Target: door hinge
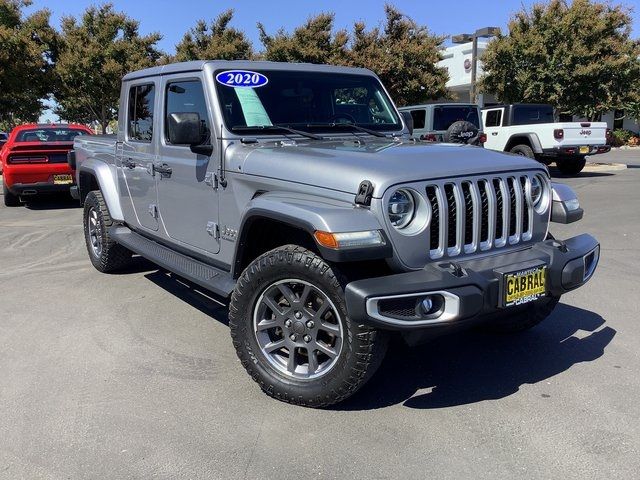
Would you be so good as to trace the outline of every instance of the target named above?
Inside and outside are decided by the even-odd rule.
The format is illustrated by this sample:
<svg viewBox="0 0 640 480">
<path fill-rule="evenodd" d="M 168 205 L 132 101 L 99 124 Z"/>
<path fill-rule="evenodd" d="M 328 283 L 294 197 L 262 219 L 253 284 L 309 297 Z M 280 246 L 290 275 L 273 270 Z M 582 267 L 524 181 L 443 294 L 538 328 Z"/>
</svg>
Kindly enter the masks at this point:
<svg viewBox="0 0 640 480">
<path fill-rule="evenodd" d="M 207 172 L 204 180 L 206 185 L 210 186 L 217 190 L 218 188 L 218 176 L 216 173 L 212 172 Z"/>
<path fill-rule="evenodd" d="M 208 234 L 216 239 L 219 239 L 220 235 L 219 225 L 215 222 L 208 222 L 206 228 L 206 230 Z"/>
<path fill-rule="evenodd" d="M 150 204 L 148 208 L 148 213 L 155 219 L 159 218 L 158 217 L 158 209 L 156 204 Z"/>
</svg>

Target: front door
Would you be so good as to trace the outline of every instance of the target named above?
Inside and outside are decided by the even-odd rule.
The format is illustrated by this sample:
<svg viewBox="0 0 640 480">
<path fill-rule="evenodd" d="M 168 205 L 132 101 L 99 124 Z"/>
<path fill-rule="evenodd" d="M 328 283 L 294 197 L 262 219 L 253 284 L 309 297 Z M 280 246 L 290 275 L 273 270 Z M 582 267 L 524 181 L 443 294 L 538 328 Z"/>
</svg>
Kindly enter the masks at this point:
<svg viewBox="0 0 640 480">
<path fill-rule="evenodd" d="M 139 226 L 154 231 L 158 231 L 158 217 L 156 181 L 153 172 L 153 164 L 156 158 L 156 148 L 154 144 L 153 119 L 155 107 L 156 84 L 150 82 L 130 86 L 128 91 L 127 120 L 125 139 L 118 147 L 117 157 L 124 179 L 127 192 L 123 196 L 129 196 Z"/>
<path fill-rule="evenodd" d="M 162 224 L 171 239 L 187 247 L 194 248 L 203 253 L 216 254 L 220 248 L 218 221 L 218 198 L 214 177 L 218 167 L 218 156 L 216 151 L 210 156 L 193 153 L 188 145 L 179 145 L 171 144 L 167 129 L 170 115 L 180 113 L 197 113 L 200 118 L 202 143 L 214 143 L 212 129 L 211 115 L 200 75 L 187 77 L 176 75 L 163 77 L 162 85 L 163 105 L 163 131 L 160 140 L 159 160 L 160 170 L 156 171 L 158 186 L 158 202 Z"/>
</svg>

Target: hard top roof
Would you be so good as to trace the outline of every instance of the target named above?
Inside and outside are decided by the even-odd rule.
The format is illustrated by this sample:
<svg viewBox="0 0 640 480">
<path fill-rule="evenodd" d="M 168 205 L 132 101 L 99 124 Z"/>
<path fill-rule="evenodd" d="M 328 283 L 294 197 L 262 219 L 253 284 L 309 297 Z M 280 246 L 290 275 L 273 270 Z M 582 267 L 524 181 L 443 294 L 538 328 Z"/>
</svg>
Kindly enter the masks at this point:
<svg viewBox="0 0 640 480">
<path fill-rule="evenodd" d="M 124 76 L 123 81 L 127 81 L 146 77 L 189 72 L 200 71 L 204 69 L 206 65 L 211 64 L 214 70 L 221 69 L 278 70 L 303 71 L 309 71 L 333 73 L 361 74 L 370 75 L 374 74 L 370 70 L 362 68 L 318 64 L 302 63 L 294 63 L 263 61 L 235 60 L 236 61 L 216 60 L 201 60 L 185 62 L 173 63 L 132 72 Z"/>
</svg>

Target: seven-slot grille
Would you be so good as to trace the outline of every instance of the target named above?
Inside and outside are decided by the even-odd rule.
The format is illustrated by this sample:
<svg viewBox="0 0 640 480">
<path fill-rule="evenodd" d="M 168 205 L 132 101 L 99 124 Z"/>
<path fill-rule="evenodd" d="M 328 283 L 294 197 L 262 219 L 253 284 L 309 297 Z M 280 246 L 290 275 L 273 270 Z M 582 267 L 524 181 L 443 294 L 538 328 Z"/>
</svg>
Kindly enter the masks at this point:
<svg viewBox="0 0 640 480">
<path fill-rule="evenodd" d="M 533 207 L 530 203 L 529 194 L 532 175 L 489 176 L 485 178 L 477 179 L 446 180 L 426 186 L 426 196 L 432 212 L 429 236 L 429 257 L 434 259 L 487 250 L 520 243 L 531 239 L 533 231 Z"/>
</svg>

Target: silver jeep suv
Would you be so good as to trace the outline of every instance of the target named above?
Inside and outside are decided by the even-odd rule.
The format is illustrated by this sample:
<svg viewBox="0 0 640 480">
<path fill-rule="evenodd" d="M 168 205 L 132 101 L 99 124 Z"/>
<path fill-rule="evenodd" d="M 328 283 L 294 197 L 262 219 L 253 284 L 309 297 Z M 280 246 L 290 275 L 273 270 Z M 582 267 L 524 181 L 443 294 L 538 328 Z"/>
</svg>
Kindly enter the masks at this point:
<svg viewBox="0 0 640 480">
<path fill-rule="evenodd" d="M 134 253 L 229 301 L 229 323 L 232 339 L 243 366 L 268 395 L 292 403 L 314 407 L 327 406 L 349 397 L 369 379 L 382 360 L 390 334 L 400 334 L 410 345 L 453 327 L 481 324 L 494 331 L 518 331 L 532 327 L 551 313 L 561 295 L 584 284 L 593 274 L 599 258 L 599 242 L 586 234 L 562 241 L 549 236 L 549 221 L 572 222 L 583 216 L 575 194 L 566 186 L 551 183 L 546 167 L 530 159 L 462 145 L 423 143 L 411 139 L 411 116 L 400 115 L 377 77 L 369 70 L 331 66 L 261 62 L 203 61 L 168 65 L 132 73 L 123 78 L 117 136 L 77 137 L 68 161 L 77 170 L 77 184 L 72 193 L 84 204 L 84 229 L 90 261 L 101 273 L 126 268 Z"/>
</svg>

